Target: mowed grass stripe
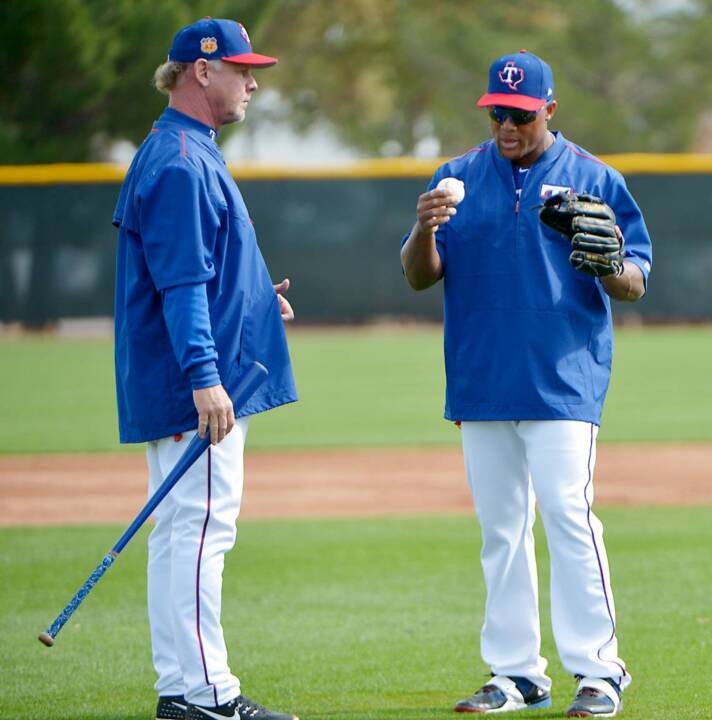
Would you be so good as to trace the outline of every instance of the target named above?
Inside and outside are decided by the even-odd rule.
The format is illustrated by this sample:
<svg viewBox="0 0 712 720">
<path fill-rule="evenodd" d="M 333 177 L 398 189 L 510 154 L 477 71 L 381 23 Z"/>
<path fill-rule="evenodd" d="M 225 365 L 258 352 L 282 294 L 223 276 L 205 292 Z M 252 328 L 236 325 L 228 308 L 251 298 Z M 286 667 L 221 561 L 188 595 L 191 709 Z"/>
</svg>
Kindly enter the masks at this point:
<svg viewBox="0 0 712 720">
<path fill-rule="evenodd" d="M 239 527 L 238 549 L 228 556 L 225 573 L 223 622 L 234 671 L 240 676 L 245 693 L 275 707 L 294 710 L 305 720 L 415 720 L 452 718 L 451 705 L 485 681 L 487 669 L 479 659 L 478 638 L 484 599 L 479 563 L 479 532 L 474 516 L 324 521 L 244 522 Z M 4 717 L 138 720 L 149 717 L 154 703 L 145 603 L 145 531 L 133 541 L 59 636 L 56 647 L 47 650 L 35 639 L 72 595 L 121 531 L 120 528 L 0 529 L 1 629 L 5 650 L 0 658 L 0 708 Z M 712 689 L 704 679 L 712 620 L 709 602 L 712 568 L 709 562 L 709 528 L 712 524 L 712 507 L 681 509 L 607 509 L 600 514 L 604 520 L 618 610 L 620 649 L 635 679 L 625 697 L 628 720 L 693 720 L 709 717 Z M 541 527 L 537 524 L 544 650 L 554 682 L 554 707 L 545 713 L 525 713 L 522 717 L 561 718 L 576 685 L 557 660 L 548 621 L 548 565 Z"/>
<path fill-rule="evenodd" d="M 444 383 L 441 329 L 430 326 L 413 328 L 348 328 L 290 331 L 290 343 L 301 402 L 253 418 L 248 444 L 253 448 L 400 446 L 458 444 L 460 435 L 443 419 Z M 3 411 L 0 415 L 0 453 L 109 451 L 118 449 L 111 340 L 0 337 L 0 370 Z M 712 326 L 617 328 L 613 377 L 600 435 L 602 442 L 687 442 L 712 440 L 712 386 L 708 366 L 712 351 Z"/>
</svg>

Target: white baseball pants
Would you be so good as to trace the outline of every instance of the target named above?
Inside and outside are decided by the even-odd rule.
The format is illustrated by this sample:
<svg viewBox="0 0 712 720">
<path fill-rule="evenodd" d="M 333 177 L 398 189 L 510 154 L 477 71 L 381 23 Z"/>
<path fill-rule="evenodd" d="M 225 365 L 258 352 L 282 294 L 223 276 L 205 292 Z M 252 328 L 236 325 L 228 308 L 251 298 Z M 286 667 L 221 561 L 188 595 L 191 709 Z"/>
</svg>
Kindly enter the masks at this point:
<svg viewBox="0 0 712 720">
<path fill-rule="evenodd" d="M 243 454 L 248 425 L 248 418 L 239 418 L 232 430 L 221 443 L 208 449 L 176 484 L 154 512 L 155 526 L 148 540 L 148 604 L 153 662 L 159 678 L 154 687 L 160 695 L 184 695 L 190 703 L 208 706 L 223 704 L 240 694 L 239 680 L 230 671 L 220 618 L 224 554 L 234 546 L 243 485 Z M 149 497 L 159 487 L 195 434 L 194 430 L 183 434 L 180 440 L 170 437 L 148 443 Z"/>
<path fill-rule="evenodd" d="M 466 470 L 483 536 L 481 558 L 487 595 L 484 624 L 481 633 L 481 655 L 495 675 L 522 676 L 548 691 L 552 680 L 545 674 L 547 661 L 541 656 L 537 577 L 533 531 L 536 500 L 543 521 L 551 563 L 551 615 L 554 638 L 563 665 L 569 673 L 590 677 L 612 678 L 626 687 L 631 679 L 618 655 L 614 605 L 601 523 L 592 511 L 597 425 L 575 421 L 510 421 L 502 422 L 463 422 L 461 428 Z"/>
</svg>

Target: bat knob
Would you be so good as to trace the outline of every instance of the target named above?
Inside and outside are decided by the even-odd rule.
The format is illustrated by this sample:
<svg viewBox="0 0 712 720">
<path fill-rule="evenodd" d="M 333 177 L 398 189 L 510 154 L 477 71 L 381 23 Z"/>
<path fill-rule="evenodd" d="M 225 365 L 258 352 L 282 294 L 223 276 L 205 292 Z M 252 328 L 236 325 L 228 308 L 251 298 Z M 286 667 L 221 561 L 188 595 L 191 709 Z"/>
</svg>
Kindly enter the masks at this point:
<svg viewBox="0 0 712 720">
<path fill-rule="evenodd" d="M 38 637 L 38 640 L 48 647 L 52 647 L 54 644 L 54 638 L 46 632 L 42 632 Z"/>
</svg>

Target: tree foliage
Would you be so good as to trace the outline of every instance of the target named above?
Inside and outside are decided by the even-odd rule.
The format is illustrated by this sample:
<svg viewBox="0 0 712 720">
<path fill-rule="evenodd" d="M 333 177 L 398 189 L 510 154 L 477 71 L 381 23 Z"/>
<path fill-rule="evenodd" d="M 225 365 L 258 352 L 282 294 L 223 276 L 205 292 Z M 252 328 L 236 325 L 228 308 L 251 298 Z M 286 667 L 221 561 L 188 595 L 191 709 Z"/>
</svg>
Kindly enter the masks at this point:
<svg viewBox="0 0 712 720">
<path fill-rule="evenodd" d="M 105 143 L 112 139 L 127 139 L 139 144 L 166 101 L 151 85 L 153 71 L 165 58 L 173 35 L 178 28 L 209 13 L 217 17 L 229 16 L 235 4 L 224 0 L 37 0 L 4 0 L 0 5 L 0 65 L 3 69 L 0 85 L 0 156 L 3 163 L 19 163 L 87 160 L 96 157 Z M 260 27 L 260 20 L 271 16 L 274 3 L 267 0 L 243 0 L 240 4 L 241 17 L 247 25 Z"/>
<path fill-rule="evenodd" d="M 598 0 L 592 3 L 563 3 L 558 0 L 520 0 L 497 4 L 484 0 L 441 0 L 437 3 L 420 0 L 350 0 L 346 13 L 343 4 L 292 0 L 283 4 L 282 13 L 286 20 L 271 28 L 269 36 L 287 58 L 275 72 L 275 82 L 292 101 L 295 121 L 305 127 L 318 112 L 332 120 L 350 143 L 377 153 L 385 139 L 396 139 L 406 153 L 412 152 L 422 134 L 431 132 L 441 140 L 443 155 L 459 153 L 489 134 L 487 119 L 474 103 L 485 89 L 489 64 L 496 56 L 525 48 L 547 59 L 554 70 L 559 111 L 555 121 L 571 138 L 597 152 L 686 150 L 701 113 L 712 100 L 712 83 L 703 77 L 704 59 L 712 22 L 712 0 L 700 0 L 691 12 L 652 18 L 624 12 L 614 0 Z M 673 97 L 687 108 L 683 118 L 670 103 Z M 303 33 L 289 34 L 295 24 L 304 27 Z"/>
<path fill-rule="evenodd" d="M 574 4 L 551 0 L 512 0 L 507 3 L 470 0 L 246 0 L 236 3 L 223 0 L 7 0 L 0 4 L 0 150 L 3 162 L 79 161 L 98 157 L 108 141 L 124 138 L 138 144 L 165 103 L 149 82 L 155 67 L 163 60 L 175 29 L 205 14 L 240 19 L 248 28 L 257 50 L 280 56 L 281 62 L 264 77 L 265 84 L 278 89 L 288 104 L 290 123 L 304 130 L 317 121 L 330 121 L 344 141 L 366 153 L 413 152 L 425 136 L 438 137 L 443 155 L 460 153 L 489 134 L 487 119 L 474 103 L 486 86 L 488 65 L 498 55 L 524 48 L 543 56 L 554 69 L 559 110 L 555 122 L 570 138 L 596 152 L 686 150 L 712 100 L 712 74 L 707 72 L 709 39 L 712 35 L 712 0 L 694 0 L 688 9 L 661 16 L 648 16 L 610 0 Z"/>
</svg>

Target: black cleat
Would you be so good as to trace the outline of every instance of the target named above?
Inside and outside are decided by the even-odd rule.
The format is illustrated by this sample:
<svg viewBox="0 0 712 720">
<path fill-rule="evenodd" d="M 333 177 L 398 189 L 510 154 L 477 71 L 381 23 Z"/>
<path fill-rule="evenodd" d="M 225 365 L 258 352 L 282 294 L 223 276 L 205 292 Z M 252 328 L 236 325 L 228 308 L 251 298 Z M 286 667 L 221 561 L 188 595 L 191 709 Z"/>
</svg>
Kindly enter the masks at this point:
<svg viewBox="0 0 712 720">
<path fill-rule="evenodd" d="M 177 696 L 159 696 L 156 711 L 156 720 L 184 720 L 186 716 L 187 706 L 187 702 L 183 695 Z"/>
<path fill-rule="evenodd" d="M 524 678 L 511 678 L 504 676 L 494 676 L 490 682 L 478 690 L 470 697 L 457 703 L 454 708 L 454 712 L 465 713 L 482 713 L 505 712 L 520 710 L 544 709 L 551 707 L 551 698 L 549 693 Z"/>
<path fill-rule="evenodd" d="M 189 720 L 222 720 L 226 718 L 233 720 L 299 720 L 295 715 L 272 711 L 265 707 L 248 699 L 244 695 L 239 695 L 234 699 L 222 705 L 211 707 L 206 707 L 189 704 L 185 718 Z"/>
<path fill-rule="evenodd" d="M 612 717 L 617 715 L 622 708 L 622 700 L 615 684 L 603 678 L 581 678 L 578 686 L 576 695 L 573 702 L 567 711 L 567 717 Z"/>
</svg>

